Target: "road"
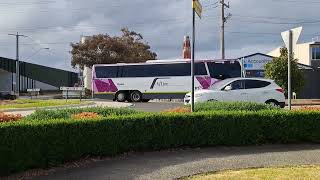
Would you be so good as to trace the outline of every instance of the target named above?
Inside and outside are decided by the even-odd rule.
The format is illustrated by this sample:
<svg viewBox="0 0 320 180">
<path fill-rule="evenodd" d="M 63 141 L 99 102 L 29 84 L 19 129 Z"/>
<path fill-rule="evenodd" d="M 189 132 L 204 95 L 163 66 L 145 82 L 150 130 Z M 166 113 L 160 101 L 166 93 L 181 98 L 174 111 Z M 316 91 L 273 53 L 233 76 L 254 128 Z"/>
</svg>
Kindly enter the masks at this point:
<svg viewBox="0 0 320 180">
<path fill-rule="evenodd" d="M 58 168 L 47 171 L 48 175 L 41 176 L 33 179 L 40 180 L 87 180 L 91 179 L 98 180 L 123 180 L 128 179 L 151 180 L 155 179 L 160 180 L 174 179 L 200 173 L 230 169 L 278 166 L 310 164 L 320 164 L 320 145 L 312 144 L 301 144 L 299 145 L 271 145 L 244 147 L 219 147 L 178 150 L 156 152 L 138 153 L 131 153 L 125 156 L 121 156 L 116 158 L 111 158 L 95 162 L 93 161 L 80 167 L 72 168 Z"/>
</svg>

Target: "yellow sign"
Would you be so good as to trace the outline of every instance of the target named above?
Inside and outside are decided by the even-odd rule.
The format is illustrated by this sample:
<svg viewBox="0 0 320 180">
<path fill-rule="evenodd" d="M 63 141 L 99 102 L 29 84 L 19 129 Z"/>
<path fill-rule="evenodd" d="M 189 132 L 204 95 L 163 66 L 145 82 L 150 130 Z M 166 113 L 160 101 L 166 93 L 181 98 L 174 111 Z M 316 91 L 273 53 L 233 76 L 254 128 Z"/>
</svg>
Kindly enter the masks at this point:
<svg viewBox="0 0 320 180">
<path fill-rule="evenodd" d="M 202 10 L 202 6 L 200 2 L 198 1 L 200 0 L 193 0 L 192 7 L 199 17 L 200 18 L 201 18 Z"/>
</svg>

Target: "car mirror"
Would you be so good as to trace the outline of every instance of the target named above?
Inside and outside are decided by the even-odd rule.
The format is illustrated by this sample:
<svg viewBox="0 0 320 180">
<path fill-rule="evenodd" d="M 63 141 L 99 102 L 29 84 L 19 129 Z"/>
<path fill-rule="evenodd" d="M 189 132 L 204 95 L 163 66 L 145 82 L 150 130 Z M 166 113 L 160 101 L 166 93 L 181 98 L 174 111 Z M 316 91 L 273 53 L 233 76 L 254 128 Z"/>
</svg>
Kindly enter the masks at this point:
<svg viewBox="0 0 320 180">
<path fill-rule="evenodd" d="M 225 91 L 229 91 L 232 90 L 232 89 L 231 85 L 229 85 L 224 88 Z"/>
</svg>

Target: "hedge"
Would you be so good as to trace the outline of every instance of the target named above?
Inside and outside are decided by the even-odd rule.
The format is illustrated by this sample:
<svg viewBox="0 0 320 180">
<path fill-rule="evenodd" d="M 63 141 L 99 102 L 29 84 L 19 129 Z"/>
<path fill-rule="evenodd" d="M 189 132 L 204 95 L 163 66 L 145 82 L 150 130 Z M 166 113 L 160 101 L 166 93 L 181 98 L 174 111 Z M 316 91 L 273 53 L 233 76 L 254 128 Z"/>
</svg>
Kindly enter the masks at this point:
<svg viewBox="0 0 320 180">
<path fill-rule="evenodd" d="M 233 111 L 224 112 L 203 112 L 191 114 L 140 114 L 123 116 L 111 117 L 100 120 L 67 120 L 59 119 L 43 121 L 41 120 L 0 123 L 0 175 L 6 175 L 15 172 L 33 168 L 44 168 L 58 165 L 67 161 L 78 159 L 85 156 L 111 156 L 130 151 L 160 150 L 160 149 L 184 147 L 196 147 L 222 145 L 257 145 L 267 143 L 290 143 L 307 142 L 320 143 L 320 112 L 314 112 L 260 111 L 256 112 Z"/>
<path fill-rule="evenodd" d="M 213 102 L 197 103 L 195 106 L 195 111 L 199 112 L 208 111 L 215 111 L 219 110 L 226 111 L 252 111 L 271 110 L 276 110 L 276 109 L 280 110 L 280 108 L 272 106 L 267 104 L 250 102 L 217 102 L 215 101 Z"/>
</svg>

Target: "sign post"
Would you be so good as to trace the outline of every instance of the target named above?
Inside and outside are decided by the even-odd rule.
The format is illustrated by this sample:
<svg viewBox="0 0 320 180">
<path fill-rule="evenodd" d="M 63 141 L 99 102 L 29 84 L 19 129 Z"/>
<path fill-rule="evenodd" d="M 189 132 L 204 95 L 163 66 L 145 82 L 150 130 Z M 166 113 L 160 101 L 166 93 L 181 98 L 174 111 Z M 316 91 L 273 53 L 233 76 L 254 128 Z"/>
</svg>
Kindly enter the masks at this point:
<svg viewBox="0 0 320 180">
<path fill-rule="evenodd" d="M 195 92 L 194 83 L 194 69 L 195 62 L 194 64 L 195 58 L 195 14 L 197 14 L 201 19 L 202 10 L 202 6 L 198 0 L 192 0 L 192 15 L 193 13 L 192 22 L 192 52 L 191 69 L 191 82 L 192 86 L 191 91 L 191 112 L 194 112 L 194 90 Z"/>
<path fill-rule="evenodd" d="M 292 96 L 291 78 L 291 58 L 293 58 L 293 49 L 295 49 L 296 44 L 302 31 L 302 27 L 297 27 L 299 28 L 292 29 L 281 33 L 281 35 L 286 46 L 288 50 L 288 106 L 290 111 L 292 108 L 291 102 Z"/>
</svg>

